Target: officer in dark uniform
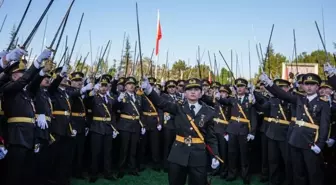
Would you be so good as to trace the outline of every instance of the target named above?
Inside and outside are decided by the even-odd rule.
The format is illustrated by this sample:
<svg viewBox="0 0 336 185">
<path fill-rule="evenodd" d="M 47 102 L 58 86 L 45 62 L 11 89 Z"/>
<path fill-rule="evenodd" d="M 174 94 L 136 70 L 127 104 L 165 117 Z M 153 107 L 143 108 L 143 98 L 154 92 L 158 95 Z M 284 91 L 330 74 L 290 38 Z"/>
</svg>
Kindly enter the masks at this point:
<svg viewBox="0 0 336 185">
<path fill-rule="evenodd" d="M 179 100 L 184 101 L 185 99 L 184 95 L 184 91 L 185 81 L 183 80 L 178 80 L 177 83 L 177 96 Z"/>
<path fill-rule="evenodd" d="M 287 179 L 281 179 L 284 176 L 280 173 L 286 171 L 286 175 L 293 172 L 287 172 L 286 169 L 288 168 L 282 169 L 281 167 L 284 163 L 286 167 L 287 157 L 287 134 L 291 116 L 290 109 L 291 111 L 291 105 L 288 103 L 275 97 L 271 97 L 268 102 L 262 104 L 263 110 L 270 110 L 270 116 L 263 118 L 269 121 L 269 126 L 266 132 L 266 136 L 268 137 L 268 153 L 270 174 L 269 183 L 273 185 L 281 184 L 283 180 L 285 180 L 285 183 L 288 184 Z M 277 79 L 273 81 L 276 85 L 286 92 L 288 92 L 290 88 L 290 82 L 286 80 L 281 79 Z"/>
<path fill-rule="evenodd" d="M 111 168 L 112 160 L 111 162 L 112 148 L 112 140 L 117 136 L 118 132 L 116 129 L 116 122 L 115 115 L 113 110 L 116 101 L 114 99 L 107 95 L 108 84 L 110 83 L 108 76 L 103 75 L 99 83 L 99 89 L 94 96 L 90 97 L 91 98 L 93 119 L 90 127 L 91 137 L 91 151 L 92 155 L 91 164 L 91 175 L 90 182 L 93 183 L 97 181 L 98 177 L 99 167 L 100 163 L 100 159 L 103 159 L 104 169 L 104 175 L 105 179 L 112 180 L 116 180 L 116 178 L 111 172 Z"/>
<path fill-rule="evenodd" d="M 151 101 L 149 98 L 143 95 L 142 98 L 142 111 L 143 116 L 142 116 L 141 120 L 144 125 L 146 129 L 146 133 L 145 134 L 141 136 L 140 145 L 140 170 L 144 168 L 146 156 L 146 152 L 149 144 L 150 151 L 150 155 L 152 160 L 153 166 L 152 165 L 153 170 L 158 171 L 160 170 L 160 151 L 159 153 L 160 147 L 160 139 L 159 134 L 162 128 L 162 126 L 160 123 L 160 118 L 158 113 L 158 109 Z M 156 80 L 155 78 L 151 77 L 147 79 L 149 80 L 149 83 L 153 86 L 155 86 Z"/>
<path fill-rule="evenodd" d="M 3 105 L 5 116 L 7 117 L 8 129 L 8 152 L 7 157 L 8 161 L 8 165 L 7 185 L 17 185 L 34 183 L 31 180 L 33 173 L 32 164 L 34 148 L 35 112 L 35 107 L 32 99 L 40 85 L 41 79 L 36 78 L 33 82 L 31 82 L 35 75 L 39 73 L 43 77 L 45 72 L 39 70 L 42 61 L 48 59 L 51 55 L 51 50 L 44 50 L 38 58 L 32 64 L 27 71 L 24 63 L 20 62 L 16 62 L 9 67 L 8 71 L 11 78 L 11 81 L 6 84 L 1 88 L 4 98 L 4 105 Z M 19 61 L 22 55 L 20 56 L 16 59 Z"/>
<path fill-rule="evenodd" d="M 118 105 L 120 112 L 120 118 L 117 124 L 117 128 L 120 134 L 120 154 L 119 165 L 120 172 L 117 177 L 122 178 L 124 175 L 125 169 L 127 162 L 126 160 L 128 159 L 128 165 L 130 170 L 130 174 L 136 176 L 140 176 L 136 168 L 137 163 L 136 160 L 137 149 L 137 145 L 139 138 L 139 134 L 145 134 L 146 131 L 140 119 L 142 112 L 142 97 L 136 94 L 135 89 L 136 79 L 133 77 L 128 77 L 125 82 L 125 92 L 121 93 L 118 98 Z"/>
<path fill-rule="evenodd" d="M 175 116 L 167 112 L 164 112 L 163 123 L 163 143 L 164 147 L 163 152 L 164 167 L 164 171 L 168 172 L 168 170 L 169 164 L 167 159 L 171 149 L 172 145 L 175 140 L 176 132 L 174 125 Z M 174 103 L 177 103 L 177 97 L 176 90 L 177 82 L 173 80 L 168 80 L 165 84 L 165 89 L 167 93 L 168 94 L 161 94 L 161 97 L 167 101 Z"/>
<path fill-rule="evenodd" d="M 187 101 L 183 104 L 178 104 L 167 101 L 157 95 L 146 78 L 141 86 L 148 97 L 153 103 L 164 111 L 169 113 L 175 116 L 174 124 L 176 129 L 176 140 L 173 145 L 168 160 L 170 164 L 168 175 L 170 185 L 185 185 L 187 176 L 188 176 L 188 185 L 203 185 L 207 183 L 207 172 L 208 158 L 206 148 L 210 149 L 211 152 L 214 157 L 211 164 L 214 169 L 219 166 L 217 145 L 218 145 L 214 130 L 214 124 L 213 119 L 215 114 L 212 108 L 203 103 L 199 102 L 199 98 L 201 97 L 202 90 L 201 81 L 198 79 L 189 79 L 188 83 L 185 87 Z"/>
<path fill-rule="evenodd" d="M 277 86 L 273 84 L 271 80 L 264 73 L 260 76 L 260 80 L 265 82 L 267 85 L 267 89 L 273 94 L 281 99 L 291 103 L 296 107 L 296 121 L 289 139 L 290 148 L 293 167 L 293 184 L 298 185 L 305 185 L 308 183 L 312 185 L 316 185 L 323 184 L 322 160 L 321 151 L 323 149 L 328 137 L 328 133 L 330 121 L 330 106 L 328 102 L 325 98 L 321 98 L 317 93 L 321 80 L 318 75 L 311 73 L 305 74 L 302 78 L 303 85 L 306 92 L 307 96 L 299 96 L 290 94 L 285 92 Z"/>
<path fill-rule="evenodd" d="M 232 97 L 227 99 L 220 99 L 219 102 L 227 106 L 231 106 L 231 117 L 226 131 L 229 135 L 228 140 L 229 166 L 229 171 L 228 176 L 226 180 L 231 181 L 235 180 L 237 175 L 237 167 L 236 165 L 239 153 L 240 155 L 242 177 L 245 185 L 250 183 L 249 174 L 249 157 L 248 142 L 254 140 L 257 124 L 256 111 L 253 105 L 253 94 L 246 94 L 247 80 L 241 78 L 235 79 L 235 84 L 237 87 L 237 93 L 236 97 Z"/>
<path fill-rule="evenodd" d="M 71 118 L 72 128 L 77 131 L 76 137 L 74 138 L 73 155 L 73 174 L 76 178 L 83 179 L 83 159 L 85 143 L 85 137 L 88 132 L 88 125 L 86 121 L 86 108 L 82 96 L 70 96 L 71 112 Z M 84 74 L 81 72 L 74 72 L 70 74 L 71 86 L 67 88 L 67 92 L 70 94 L 77 91 L 81 90 L 83 86 L 83 82 Z M 88 83 L 82 90 L 88 91 L 92 89 L 92 83 Z M 86 92 L 81 92 L 84 93 Z"/>
</svg>

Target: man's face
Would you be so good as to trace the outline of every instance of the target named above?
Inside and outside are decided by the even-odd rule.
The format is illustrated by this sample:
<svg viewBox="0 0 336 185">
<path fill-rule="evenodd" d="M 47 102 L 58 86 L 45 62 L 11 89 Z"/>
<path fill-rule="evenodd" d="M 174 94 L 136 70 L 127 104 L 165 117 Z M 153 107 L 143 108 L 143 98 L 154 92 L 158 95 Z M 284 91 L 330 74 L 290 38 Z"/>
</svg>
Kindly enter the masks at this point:
<svg viewBox="0 0 336 185">
<path fill-rule="evenodd" d="M 332 89 L 328 88 L 325 89 L 325 93 L 328 97 L 329 96 L 332 94 Z"/>
<path fill-rule="evenodd" d="M 326 95 L 325 90 L 325 88 L 320 88 L 319 91 L 320 96 L 325 96 Z"/>
<path fill-rule="evenodd" d="M 203 90 L 204 92 L 208 92 L 210 88 L 211 87 L 207 85 L 203 85 Z"/>
<path fill-rule="evenodd" d="M 316 84 L 304 84 L 303 87 L 305 91 L 307 94 L 308 95 L 312 95 L 316 93 L 317 93 L 317 92 L 319 88 L 320 87 Z"/>
<path fill-rule="evenodd" d="M 126 90 L 126 91 L 130 92 L 134 92 L 135 90 L 135 85 L 133 84 L 126 84 L 125 88 Z"/>
<path fill-rule="evenodd" d="M 111 91 L 112 84 L 109 83 L 108 86 L 107 91 Z"/>
<path fill-rule="evenodd" d="M 75 80 L 71 81 L 71 86 L 77 88 L 78 89 L 82 87 L 83 83 L 81 79 L 77 79 L 79 80 Z"/>
<path fill-rule="evenodd" d="M 199 98 L 201 98 L 202 92 L 201 94 L 201 89 L 197 88 L 193 88 L 186 90 L 185 95 L 188 100 L 193 101 L 198 101 Z"/>
<path fill-rule="evenodd" d="M 50 85 L 50 78 L 49 77 L 45 77 L 41 82 L 40 86 L 45 87 L 51 86 Z"/>
<path fill-rule="evenodd" d="M 10 76 L 12 76 L 12 80 L 15 81 L 16 81 L 23 76 L 23 73 L 21 72 L 18 72 L 14 73 Z"/>
<path fill-rule="evenodd" d="M 288 92 L 290 88 L 288 87 L 290 86 L 281 86 L 281 89 L 285 91 L 286 92 Z"/>
<path fill-rule="evenodd" d="M 240 95 L 244 95 L 246 92 L 246 86 L 242 85 L 238 85 L 237 88 L 237 94 Z"/>
<path fill-rule="evenodd" d="M 263 93 L 265 90 L 265 86 L 264 85 L 260 85 L 260 89 Z"/>
<path fill-rule="evenodd" d="M 227 98 L 228 97 L 228 93 L 225 91 L 221 91 L 220 94 L 221 98 Z"/>
<path fill-rule="evenodd" d="M 106 94 L 107 90 L 108 89 L 107 84 L 102 84 L 100 87 L 99 92 L 102 94 Z"/>
<path fill-rule="evenodd" d="M 185 84 L 182 83 L 178 84 L 178 85 L 177 89 L 179 93 L 183 93 L 184 85 Z"/>
<path fill-rule="evenodd" d="M 124 86 L 120 84 L 118 85 L 117 86 L 117 91 L 119 92 L 123 92 L 124 90 Z"/>
<path fill-rule="evenodd" d="M 175 94 L 176 90 L 177 89 L 173 86 L 169 86 L 167 89 L 167 92 L 170 94 Z"/>
</svg>

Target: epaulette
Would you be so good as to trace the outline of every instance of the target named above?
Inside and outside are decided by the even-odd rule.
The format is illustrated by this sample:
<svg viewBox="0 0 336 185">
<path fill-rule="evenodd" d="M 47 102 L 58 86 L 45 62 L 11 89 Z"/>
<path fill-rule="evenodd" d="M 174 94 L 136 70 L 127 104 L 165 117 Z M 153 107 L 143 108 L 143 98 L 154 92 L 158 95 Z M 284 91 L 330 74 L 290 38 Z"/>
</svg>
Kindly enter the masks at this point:
<svg viewBox="0 0 336 185">
<path fill-rule="evenodd" d="M 143 91 L 139 90 L 135 93 L 138 95 L 141 96 L 145 93 Z"/>
<path fill-rule="evenodd" d="M 94 96 L 95 93 L 92 91 L 89 93 L 89 96 Z"/>
<path fill-rule="evenodd" d="M 325 97 L 320 97 L 321 100 L 327 102 L 328 102 L 328 99 Z"/>
</svg>

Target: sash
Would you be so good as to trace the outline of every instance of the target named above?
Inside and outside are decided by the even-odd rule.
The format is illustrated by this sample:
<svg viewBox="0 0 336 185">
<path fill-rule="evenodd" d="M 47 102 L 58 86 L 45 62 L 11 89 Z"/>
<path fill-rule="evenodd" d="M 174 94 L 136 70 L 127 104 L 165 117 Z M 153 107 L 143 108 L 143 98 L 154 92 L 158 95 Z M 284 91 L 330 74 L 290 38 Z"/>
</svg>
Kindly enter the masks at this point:
<svg viewBox="0 0 336 185">
<path fill-rule="evenodd" d="M 242 115 L 243 115 L 244 119 L 248 120 L 243 110 L 242 109 L 242 108 L 238 102 L 237 104 L 239 109 L 239 113 L 240 111 Z M 251 130 L 250 120 L 248 123 L 248 128 L 250 132 Z"/>
<path fill-rule="evenodd" d="M 106 105 L 105 104 L 104 102 L 103 104 L 102 104 L 105 110 L 109 117 L 110 119 L 111 117 L 111 115 Z M 114 131 L 118 134 L 119 134 L 119 133 L 112 124 L 109 124 L 113 130 Z"/>
<path fill-rule="evenodd" d="M 149 103 L 152 108 L 153 108 L 154 112 L 158 114 L 157 110 L 151 101 L 147 96 L 144 96 Z M 159 116 L 157 116 L 158 124 L 160 124 L 160 121 Z"/>
<path fill-rule="evenodd" d="M 133 107 L 136 111 L 139 117 L 140 117 L 140 114 L 136 106 L 133 102 L 132 100 L 129 101 Z M 139 119 L 139 123 L 142 129 L 144 127 L 141 121 L 141 119 Z"/>
</svg>

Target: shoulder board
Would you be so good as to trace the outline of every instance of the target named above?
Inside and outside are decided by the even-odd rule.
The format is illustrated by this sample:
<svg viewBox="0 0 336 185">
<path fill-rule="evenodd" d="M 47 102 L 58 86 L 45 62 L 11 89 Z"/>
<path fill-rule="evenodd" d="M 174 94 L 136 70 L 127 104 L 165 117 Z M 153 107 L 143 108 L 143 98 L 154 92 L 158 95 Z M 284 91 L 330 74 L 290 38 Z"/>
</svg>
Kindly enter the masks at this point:
<svg viewBox="0 0 336 185">
<path fill-rule="evenodd" d="M 320 100 L 327 102 L 328 102 L 328 99 L 324 97 L 320 97 Z"/>
<path fill-rule="evenodd" d="M 144 94 L 143 91 L 139 90 L 135 93 L 140 96 Z"/>
</svg>

